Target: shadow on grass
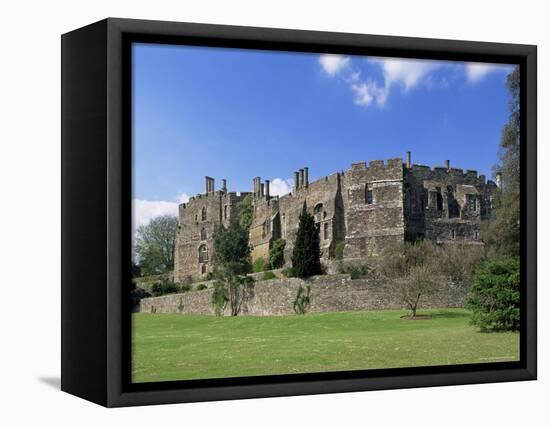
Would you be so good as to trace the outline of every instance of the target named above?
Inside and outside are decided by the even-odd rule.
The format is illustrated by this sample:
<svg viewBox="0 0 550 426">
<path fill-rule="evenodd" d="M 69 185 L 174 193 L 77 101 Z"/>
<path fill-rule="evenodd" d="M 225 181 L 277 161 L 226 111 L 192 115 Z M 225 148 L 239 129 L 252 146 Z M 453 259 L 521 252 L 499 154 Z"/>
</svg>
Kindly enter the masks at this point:
<svg viewBox="0 0 550 426">
<path fill-rule="evenodd" d="M 438 311 L 434 312 L 432 311 L 428 313 L 432 316 L 432 319 L 447 319 L 466 318 L 471 316 L 471 312 L 467 311 Z"/>
</svg>

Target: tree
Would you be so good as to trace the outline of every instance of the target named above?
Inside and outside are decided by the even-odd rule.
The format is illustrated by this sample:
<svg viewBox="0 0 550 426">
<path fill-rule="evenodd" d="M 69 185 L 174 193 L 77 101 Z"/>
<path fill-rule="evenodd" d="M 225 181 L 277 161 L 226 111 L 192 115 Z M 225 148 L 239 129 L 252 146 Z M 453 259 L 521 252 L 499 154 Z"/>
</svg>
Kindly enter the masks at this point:
<svg viewBox="0 0 550 426">
<path fill-rule="evenodd" d="M 305 204 L 299 219 L 299 227 L 297 233 L 292 256 L 292 263 L 293 275 L 300 278 L 321 274 L 320 253 L 320 247 L 319 230 L 312 215 L 308 213 Z"/>
<path fill-rule="evenodd" d="M 436 293 L 440 288 L 441 278 L 434 274 L 434 272 L 430 265 L 423 264 L 411 267 L 405 277 L 398 278 L 396 281 L 396 288 L 398 296 L 406 305 L 410 312 L 410 317 L 412 318 L 416 317 L 418 305 L 422 296 L 427 296 Z"/>
<path fill-rule="evenodd" d="M 502 177 L 502 189 L 495 201 L 494 219 L 483 226 L 483 238 L 487 246 L 490 255 L 494 257 L 503 256 L 518 256 L 520 249 L 520 97 L 520 81 L 519 66 L 507 77 L 507 87 L 510 93 L 509 107 L 510 113 L 509 118 L 503 129 L 499 152 L 499 162 L 494 167 L 494 174 L 500 173 Z"/>
<path fill-rule="evenodd" d="M 228 272 L 232 275 L 247 274 L 250 270 L 250 258 L 249 235 L 247 230 L 237 223 L 233 223 L 227 228 L 221 225 L 216 227 L 213 234 L 213 247 L 214 251 L 213 258 L 213 262 L 215 273 L 222 274 Z"/>
<path fill-rule="evenodd" d="M 253 209 L 252 198 L 250 195 L 246 195 L 240 202 L 239 204 L 240 218 L 239 223 L 242 228 L 248 231 L 250 229 L 253 219 Z"/>
<path fill-rule="evenodd" d="M 433 243 L 426 241 L 419 241 L 412 243 L 391 245 L 386 248 L 378 260 L 378 273 L 391 282 L 396 295 L 410 311 L 410 317 L 416 317 L 417 309 L 423 296 L 431 295 L 439 291 L 443 278 L 439 272 L 437 262 L 440 250 Z"/>
<path fill-rule="evenodd" d="M 466 302 L 466 307 L 473 311 L 472 322 L 483 330 L 519 330 L 520 324 L 520 263 L 518 257 L 509 257 L 484 262 L 475 272 L 472 286 Z"/>
<path fill-rule="evenodd" d="M 166 215 L 152 219 L 147 225 L 142 225 L 137 229 L 135 243 L 135 253 L 140 269 L 142 275 L 151 275 L 164 273 L 174 269 L 174 251 L 176 231 L 179 220 L 175 217 Z"/>
<path fill-rule="evenodd" d="M 214 254 L 213 258 L 214 274 L 216 280 L 212 297 L 212 303 L 215 309 L 217 315 L 221 315 L 228 301 L 230 303 L 231 315 L 235 316 L 240 313 L 243 303 L 251 294 L 253 287 L 253 279 L 245 275 L 250 271 L 250 252 L 248 231 L 239 224 L 235 223 L 226 228 L 222 226 L 216 226 L 213 236 Z"/>
<path fill-rule="evenodd" d="M 269 263 L 271 268 L 274 269 L 280 268 L 285 264 L 284 257 L 284 250 L 286 245 L 286 241 L 282 239 L 278 239 L 272 242 L 269 252 Z"/>
</svg>

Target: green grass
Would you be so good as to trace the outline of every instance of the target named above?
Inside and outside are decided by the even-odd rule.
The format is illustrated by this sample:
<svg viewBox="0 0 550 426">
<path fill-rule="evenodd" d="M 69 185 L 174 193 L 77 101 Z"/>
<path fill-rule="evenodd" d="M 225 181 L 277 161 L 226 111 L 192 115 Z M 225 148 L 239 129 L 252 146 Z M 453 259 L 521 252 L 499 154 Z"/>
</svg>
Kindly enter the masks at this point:
<svg viewBox="0 0 550 426">
<path fill-rule="evenodd" d="M 312 314 L 277 317 L 222 317 L 169 314 L 133 314 L 133 382 L 143 382 L 330 371 L 509 361 L 519 360 L 519 333 L 483 333 L 469 325 L 470 313 L 462 309 L 440 310 L 424 310 L 418 314 L 432 314 L 432 320 L 407 321 L 399 318 L 407 312 L 393 310 Z"/>
</svg>

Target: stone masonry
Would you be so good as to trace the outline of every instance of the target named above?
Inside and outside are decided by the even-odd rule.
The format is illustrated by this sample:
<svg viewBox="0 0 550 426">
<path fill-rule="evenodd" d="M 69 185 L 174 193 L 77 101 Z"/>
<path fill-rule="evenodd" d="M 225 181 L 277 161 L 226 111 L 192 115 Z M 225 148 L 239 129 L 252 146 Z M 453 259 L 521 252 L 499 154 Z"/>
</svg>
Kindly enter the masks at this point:
<svg viewBox="0 0 550 426">
<path fill-rule="evenodd" d="M 393 287 L 379 280 L 365 278 L 354 280 L 345 274 L 319 276 L 304 280 L 296 278 L 280 278 L 256 282 L 251 293 L 244 303 L 240 315 L 264 316 L 269 315 L 294 315 L 293 304 L 299 287 L 310 288 L 311 304 L 307 312 L 314 313 L 379 309 L 404 309 L 403 304 L 393 291 Z M 139 311 L 143 313 L 175 313 L 199 315 L 215 315 L 211 301 L 212 291 L 211 285 L 208 289 L 158 297 L 145 298 L 140 301 Z M 467 287 L 448 283 L 435 294 L 421 297 L 422 308 L 451 308 L 462 307 L 467 293 Z M 230 308 L 226 307 L 223 314 L 230 315 Z"/>
<path fill-rule="evenodd" d="M 451 168 L 448 159 L 443 167 L 432 167 L 412 164 L 409 151 L 405 163 L 402 158 L 353 163 L 350 169 L 309 182 L 309 169 L 305 167 L 295 172 L 292 192 L 280 197 L 270 195 L 270 181 L 254 177 L 252 192 L 230 192 L 224 179 L 220 189 L 216 190 L 214 178 L 205 177 L 205 193 L 197 195 L 179 206 L 179 224 L 176 238 L 174 280 L 182 281 L 188 277 L 199 278 L 212 271 L 212 234 L 217 225 L 227 226 L 240 219 L 240 202 L 247 196 L 251 197 L 254 209 L 253 222 L 250 229 L 250 241 L 253 260 L 268 257 L 269 249 L 274 240 L 281 238 L 286 241 L 285 260 L 289 265 L 298 224 L 298 218 L 304 206 L 314 216 L 319 228 L 322 258 L 327 259 L 333 254 L 337 244 L 344 244 L 344 258 L 359 258 L 377 254 L 391 243 L 427 239 L 439 244 L 461 242 L 480 245 L 480 221 L 492 218 L 493 201 L 498 189 L 497 184 L 474 171 Z"/>
</svg>

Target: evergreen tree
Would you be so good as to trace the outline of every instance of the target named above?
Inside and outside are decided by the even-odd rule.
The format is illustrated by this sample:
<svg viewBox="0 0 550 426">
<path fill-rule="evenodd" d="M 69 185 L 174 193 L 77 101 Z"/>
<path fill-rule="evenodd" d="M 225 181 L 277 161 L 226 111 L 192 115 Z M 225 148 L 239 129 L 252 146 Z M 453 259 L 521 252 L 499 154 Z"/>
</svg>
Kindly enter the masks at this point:
<svg viewBox="0 0 550 426">
<path fill-rule="evenodd" d="M 303 210 L 299 218 L 299 227 L 297 233 L 292 256 L 292 265 L 293 275 L 297 277 L 303 278 L 321 273 L 320 254 L 320 246 L 319 229 L 312 215 L 308 213 L 305 204 Z"/>
<path fill-rule="evenodd" d="M 494 219 L 484 227 L 484 238 L 491 256 L 518 256 L 520 248 L 520 81 L 519 66 L 507 77 L 507 87 L 510 93 L 510 99 L 509 103 L 510 115 L 508 121 L 503 129 L 499 152 L 499 162 L 494 168 L 494 174 L 500 173 L 502 177 L 502 190 L 495 202 Z"/>
</svg>

